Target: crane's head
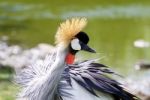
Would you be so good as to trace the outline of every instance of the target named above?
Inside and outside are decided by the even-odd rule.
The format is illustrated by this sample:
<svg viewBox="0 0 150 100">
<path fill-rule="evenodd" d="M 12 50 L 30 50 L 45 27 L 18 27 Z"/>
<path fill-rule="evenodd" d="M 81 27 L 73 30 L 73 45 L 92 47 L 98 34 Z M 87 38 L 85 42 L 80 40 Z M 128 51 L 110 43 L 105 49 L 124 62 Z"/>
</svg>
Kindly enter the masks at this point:
<svg viewBox="0 0 150 100">
<path fill-rule="evenodd" d="M 78 51 L 82 50 L 90 52 L 95 53 L 95 50 L 94 50 L 87 45 L 88 41 L 89 43 L 89 38 L 87 34 L 86 33 L 81 31 L 82 32 L 80 32 L 76 35 L 75 36 L 71 41 L 70 46 L 69 44 L 70 50 L 70 52 L 73 54 L 77 53 Z"/>
<path fill-rule="evenodd" d="M 73 64 L 74 57 L 77 52 L 81 50 L 87 51 L 90 52 L 95 53 L 95 50 L 94 50 L 87 45 L 89 41 L 89 39 L 88 35 L 84 32 L 82 31 L 85 26 L 86 26 L 87 22 L 86 18 L 74 18 L 67 20 L 64 22 L 60 24 L 60 26 L 57 31 L 56 36 L 56 44 L 61 45 L 63 45 L 64 48 L 68 48 L 69 50 L 69 52 L 66 58 L 67 59 L 67 63 L 71 64 L 72 62 Z"/>
</svg>

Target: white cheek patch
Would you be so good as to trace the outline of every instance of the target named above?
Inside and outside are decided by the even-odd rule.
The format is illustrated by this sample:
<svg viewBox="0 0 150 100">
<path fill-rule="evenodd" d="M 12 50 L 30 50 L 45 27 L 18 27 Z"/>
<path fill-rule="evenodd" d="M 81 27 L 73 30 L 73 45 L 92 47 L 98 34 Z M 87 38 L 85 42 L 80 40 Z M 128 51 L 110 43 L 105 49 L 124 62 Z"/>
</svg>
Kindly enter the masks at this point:
<svg viewBox="0 0 150 100">
<path fill-rule="evenodd" d="M 76 37 L 76 39 L 73 39 L 71 42 L 71 46 L 73 50 L 81 50 L 81 44 L 80 46 L 79 41 Z"/>
</svg>

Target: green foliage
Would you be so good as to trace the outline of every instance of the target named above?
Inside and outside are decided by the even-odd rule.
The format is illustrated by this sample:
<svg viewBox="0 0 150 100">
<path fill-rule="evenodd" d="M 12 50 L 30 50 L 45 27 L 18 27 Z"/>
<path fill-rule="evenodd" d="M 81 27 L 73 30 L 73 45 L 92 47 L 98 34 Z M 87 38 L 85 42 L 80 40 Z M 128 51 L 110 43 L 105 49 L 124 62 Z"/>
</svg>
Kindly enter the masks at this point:
<svg viewBox="0 0 150 100">
<path fill-rule="evenodd" d="M 135 10 L 135 15 L 136 15 L 136 10 L 143 14 L 150 15 L 149 13 L 143 13 L 149 10 L 150 1 L 148 0 L 91 0 L 58 0 L 60 1 L 54 0 L 0 0 L 0 36 L 9 36 L 8 44 L 18 44 L 24 47 L 28 48 L 36 46 L 39 43 L 45 43 L 54 44 L 54 36 L 56 32 L 57 28 L 59 24 L 63 20 L 67 18 L 67 14 L 73 12 L 74 16 L 82 15 L 88 17 L 89 21 L 88 25 L 85 30 L 90 36 L 90 46 L 94 48 L 99 54 L 96 55 L 96 58 L 103 58 L 100 62 L 108 65 L 113 67 L 114 69 L 126 74 L 129 72 L 132 72 L 134 63 L 140 59 L 150 59 L 150 55 L 149 48 L 145 49 L 138 49 L 133 46 L 133 42 L 138 39 L 144 39 L 149 41 L 150 34 L 150 20 L 149 16 L 140 16 L 135 17 L 133 12 L 133 16 L 123 15 L 118 13 L 122 7 L 126 9 L 123 13 L 126 13 L 126 11 L 129 11 L 129 14 L 132 14 L 128 8 L 131 7 L 131 10 L 133 10 L 137 7 L 140 7 Z M 11 83 L 12 73 L 12 69 L 0 69 L 0 100 L 14 100 L 15 95 L 17 90 L 15 86 Z M 115 17 L 117 13 L 119 17 L 115 18 L 108 16 L 100 17 L 101 13 L 98 17 L 94 17 L 98 14 L 95 11 L 99 12 L 99 7 L 106 9 L 110 10 L 108 14 L 113 12 Z M 84 53 L 79 53 L 81 58 L 82 54 L 85 58 L 85 54 L 88 59 L 94 54 Z M 145 9 L 145 11 L 139 11 Z M 115 12 L 117 7 L 117 12 Z"/>
<path fill-rule="evenodd" d="M 0 95 L 0 100 L 15 100 L 17 90 L 18 90 L 15 85 L 12 81 L 12 77 L 13 71 L 10 67 L 2 67 L 4 68 L 0 68 L 0 92 L 1 90 Z"/>
</svg>

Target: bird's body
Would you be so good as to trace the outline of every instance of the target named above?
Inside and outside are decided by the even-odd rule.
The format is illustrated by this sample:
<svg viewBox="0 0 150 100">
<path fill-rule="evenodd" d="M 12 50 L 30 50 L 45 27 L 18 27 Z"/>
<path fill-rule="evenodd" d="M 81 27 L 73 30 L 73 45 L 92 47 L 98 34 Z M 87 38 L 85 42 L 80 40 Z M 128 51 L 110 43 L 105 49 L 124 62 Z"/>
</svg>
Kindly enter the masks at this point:
<svg viewBox="0 0 150 100">
<path fill-rule="evenodd" d="M 35 63 L 35 64 L 24 69 L 16 76 L 16 81 L 23 86 L 21 93 L 19 95 L 20 98 L 25 98 L 28 100 L 86 100 L 114 100 L 112 99 L 119 100 L 136 100 L 136 96 L 133 95 L 124 90 L 120 83 L 106 76 L 108 75 L 105 74 L 115 74 L 115 73 L 111 71 L 108 67 L 102 64 L 96 63 L 94 62 L 97 60 L 89 60 L 78 63 L 73 64 L 74 56 L 79 50 L 85 50 L 91 52 L 96 52 L 90 48 L 86 45 L 88 43 L 89 39 L 87 35 L 83 32 L 80 31 L 85 27 L 87 21 L 83 18 L 76 18 L 74 19 L 68 20 L 60 25 L 57 32 L 56 39 L 57 45 L 55 50 L 52 54 L 47 56 L 43 62 L 39 63 Z"/>
</svg>

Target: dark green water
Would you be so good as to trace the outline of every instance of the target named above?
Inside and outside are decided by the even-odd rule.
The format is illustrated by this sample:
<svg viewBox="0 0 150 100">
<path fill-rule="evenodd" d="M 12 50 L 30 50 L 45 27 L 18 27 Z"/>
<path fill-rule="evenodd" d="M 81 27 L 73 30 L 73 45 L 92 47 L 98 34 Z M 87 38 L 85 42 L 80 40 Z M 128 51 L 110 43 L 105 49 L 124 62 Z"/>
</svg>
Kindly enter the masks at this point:
<svg viewBox="0 0 150 100">
<path fill-rule="evenodd" d="M 58 26 L 60 22 L 68 18 L 75 16 L 83 16 L 88 18 L 88 24 L 84 31 L 88 33 L 91 39 L 90 44 L 93 48 L 95 48 L 98 54 L 91 54 L 82 52 L 78 55 L 82 55 L 88 59 L 92 57 L 96 58 L 98 57 L 102 58 L 100 62 L 110 66 L 115 70 L 121 73 L 125 74 L 134 72 L 134 65 L 139 59 L 143 59 L 150 60 L 150 51 L 149 53 L 150 48 L 136 48 L 133 46 L 133 42 L 138 39 L 142 39 L 150 42 L 150 0 L 126 0 L 126 3 L 122 0 L 113 0 L 109 1 L 103 0 L 72 0 L 57 1 L 43 0 L 0 0 L 0 36 L 9 36 L 9 44 L 18 44 L 24 47 L 31 47 L 35 46 L 39 43 L 46 43 L 53 44 L 54 40 L 54 36 Z"/>
</svg>

